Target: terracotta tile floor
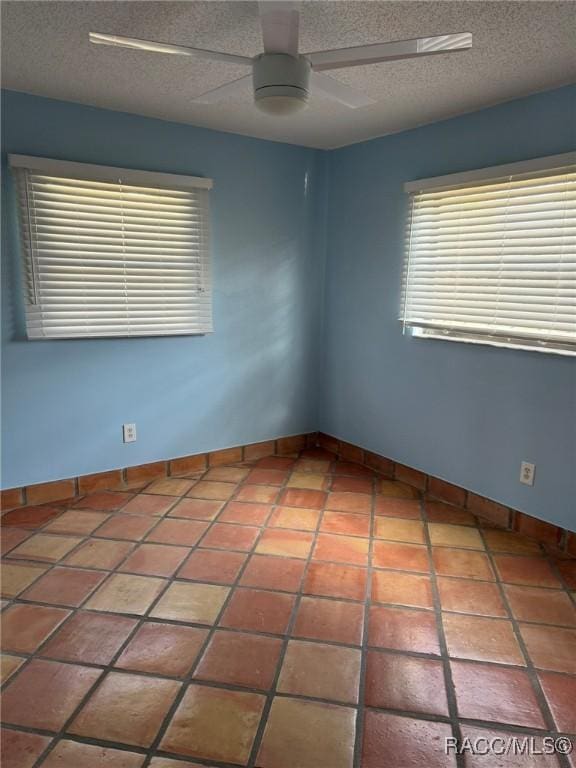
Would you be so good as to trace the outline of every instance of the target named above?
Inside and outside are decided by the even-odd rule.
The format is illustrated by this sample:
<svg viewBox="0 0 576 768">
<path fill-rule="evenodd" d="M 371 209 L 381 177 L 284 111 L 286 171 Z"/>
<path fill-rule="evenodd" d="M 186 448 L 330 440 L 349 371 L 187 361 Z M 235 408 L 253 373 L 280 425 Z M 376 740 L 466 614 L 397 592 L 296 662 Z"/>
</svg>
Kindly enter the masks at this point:
<svg viewBox="0 0 576 768">
<path fill-rule="evenodd" d="M 576 737 L 576 649 L 575 560 L 559 560 L 535 543 L 480 522 L 466 511 L 425 497 L 407 484 L 385 480 L 360 465 L 339 461 L 323 449 L 310 449 L 297 456 L 268 458 L 153 482 L 138 492 L 98 492 L 64 506 L 53 505 L 12 511 L 2 517 L 2 658 L 3 692 L 2 765 L 10 768 L 182 768 L 240 766 L 255 768 L 404 768 L 572 766 L 571 756 L 503 759 L 445 755 L 445 737 L 561 734 Z"/>
</svg>

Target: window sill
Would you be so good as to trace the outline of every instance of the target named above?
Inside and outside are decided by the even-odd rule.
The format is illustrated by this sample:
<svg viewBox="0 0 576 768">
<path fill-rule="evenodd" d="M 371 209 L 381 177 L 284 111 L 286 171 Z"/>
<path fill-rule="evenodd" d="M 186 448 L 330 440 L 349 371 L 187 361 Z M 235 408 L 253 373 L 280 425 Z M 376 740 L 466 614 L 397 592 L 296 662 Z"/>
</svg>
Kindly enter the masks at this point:
<svg viewBox="0 0 576 768">
<path fill-rule="evenodd" d="M 485 345 L 495 347 L 558 355 L 570 357 L 576 357 L 576 347 L 559 343 L 553 346 L 543 342 L 503 337 L 499 338 L 487 335 L 435 330 L 413 327 L 410 334 L 415 338 L 462 342 L 468 344 Z"/>
</svg>

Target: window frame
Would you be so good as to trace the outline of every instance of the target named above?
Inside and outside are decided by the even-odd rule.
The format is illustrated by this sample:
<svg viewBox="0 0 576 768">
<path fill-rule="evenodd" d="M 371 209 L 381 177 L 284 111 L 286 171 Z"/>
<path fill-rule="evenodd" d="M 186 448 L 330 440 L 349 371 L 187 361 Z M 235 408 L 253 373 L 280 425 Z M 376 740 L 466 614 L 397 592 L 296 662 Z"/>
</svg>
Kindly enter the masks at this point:
<svg viewBox="0 0 576 768">
<path fill-rule="evenodd" d="M 408 330 L 412 337 L 419 339 L 435 339 L 467 343 L 569 356 L 576 356 L 576 343 L 549 342 L 542 339 L 491 334 L 487 328 L 486 332 L 430 328 L 407 322 L 406 316 L 411 250 L 410 242 L 412 230 L 412 199 L 410 199 L 405 244 L 405 252 L 402 277 L 402 292 L 400 320 L 405 334 Z M 430 191 L 437 192 L 461 189 L 483 183 L 489 184 L 504 180 L 514 175 L 551 172 L 569 166 L 576 166 L 576 151 L 541 157 L 523 161 L 405 182 L 403 188 L 405 193 L 411 196 L 420 192 Z"/>
</svg>

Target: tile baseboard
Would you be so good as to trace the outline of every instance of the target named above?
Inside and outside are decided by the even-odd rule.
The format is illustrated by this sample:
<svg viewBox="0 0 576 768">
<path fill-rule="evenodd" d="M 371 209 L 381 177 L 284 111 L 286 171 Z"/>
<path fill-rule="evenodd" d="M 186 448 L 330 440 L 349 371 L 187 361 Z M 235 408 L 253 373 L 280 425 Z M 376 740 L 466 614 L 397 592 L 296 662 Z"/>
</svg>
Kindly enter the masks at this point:
<svg viewBox="0 0 576 768">
<path fill-rule="evenodd" d="M 153 480 L 171 476 L 175 477 L 204 471 L 211 467 L 257 459 L 272 455 L 284 455 L 297 452 L 308 447 L 315 447 L 317 442 L 317 432 L 281 437 L 271 440 L 143 464 L 70 478 L 3 490 L 0 491 L 0 508 L 3 512 L 20 507 L 67 501 L 76 497 L 103 490 L 126 490 L 144 485 Z"/>
<path fill-rule="evenodd" d="M 60 502 L 100 490 L 125 490 L 143 485 L 161 477 L 179 476 L 201 472 L 211 467 L 277 455 L 291 454 L 307 448 L 320 447 L 337 455 L 341 460 L 362 464 L 388 478 L 397 480 L 416 488 L 429 498 L 464 508 L 485 522 L 487 526 L 516 532 L 541 543 L 550 551 L 561 556 L 576 557 L 576 533 L 547 522 L 400 463 L 324 433 L 312 432 L 197 454 L 70 478 L 0 491 L 0 507 L 3 512 L 20 507 Z"/>
<path fill-rule="evenodd" d="M 398 480 L 418 489 L 428 498 L 457 506 L 470 512 L 485 522 L 486 526 L 517 532 L 527 538 L 535 540 L 542 544 L 551 552 L 560 556 L 576 557 L 576 532 L 565 529 L 499 503 L 468 490 L 394 461 L 388 458 L 341 440 L 331 435 L 318 433 L 317 446 L 337 454 L 342 460 L 361 463 L 388 478 Z"/>
</svg>

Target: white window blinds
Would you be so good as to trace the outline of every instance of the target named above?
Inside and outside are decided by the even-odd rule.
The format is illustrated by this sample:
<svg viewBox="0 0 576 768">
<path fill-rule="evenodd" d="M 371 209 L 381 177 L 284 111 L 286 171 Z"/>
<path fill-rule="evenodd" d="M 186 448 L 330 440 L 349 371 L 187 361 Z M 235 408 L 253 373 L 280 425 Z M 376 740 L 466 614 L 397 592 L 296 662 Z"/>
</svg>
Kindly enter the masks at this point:
<svg viewBox="0 0 576 768">
<path fill-rule="evenodd" d="M 11 156 L 10 160 L 17 182 L 25 276 L 25 297 L 28 338 L 57 338 L 202 334 L 212 330 L 208 205 L 211 180 L 177 175 L 135 171 L 21 156 Z"/>
<path fill-rule="evenodd" d="M 411 194 L 410 218 L 403 295 L 403 323 L 422 335 L 576 354 L 576 153 L 474 172 L 407 183 L 404 188 Z"/>
</svg>

